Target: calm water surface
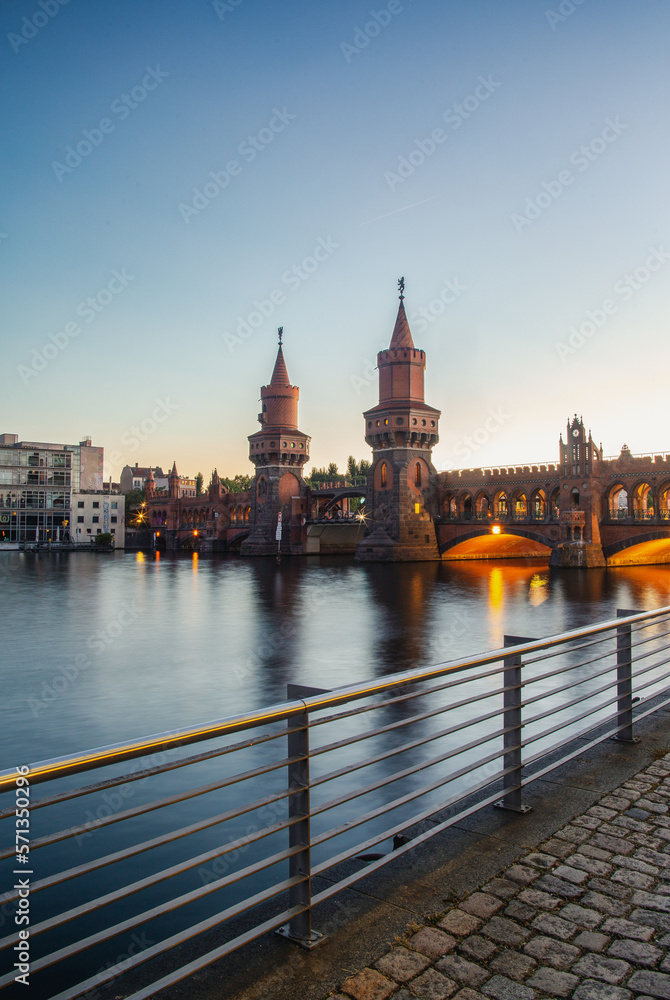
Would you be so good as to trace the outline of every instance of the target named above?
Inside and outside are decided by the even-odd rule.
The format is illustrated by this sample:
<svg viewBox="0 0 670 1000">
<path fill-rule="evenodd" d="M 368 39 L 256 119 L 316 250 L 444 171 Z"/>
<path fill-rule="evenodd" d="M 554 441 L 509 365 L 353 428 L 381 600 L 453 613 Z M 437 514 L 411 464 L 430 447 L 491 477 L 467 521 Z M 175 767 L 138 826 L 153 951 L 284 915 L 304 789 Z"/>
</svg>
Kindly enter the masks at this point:
<svg viewBox="0 0 670 1000">
<path fill-rule="evenodd" d="M 544 636 L 606 618 L 618 608 L 649 609 L 670 603 L 670 566 L 554 571 L 541 563 L 516 561 L 360 566 L 347 559 L 305 558 L 283 561 L 222 559 L 175 555 L 66 553 L 41 555 L 0 552 L 0 586 L 3 599 L 2 656 L 2 704 L 3 768 L 218 718 L 285 699 L 287 682 L 333 687 L 502 646 L 503 633 Z"/>
<path fill-rule="evenodd" d="M 650 609 L 670 604 L 670 566 L 558 572 L 534 561 L 360 566 L 347 559 L 241 560 L 123 553 L 29 554 L 0 552 L 0 586 L 3 597 L 1 730 L 1 769 L 207 721 L 284 700 L 289 681 L 328 688 L 501 647 L 504 633 L 541 637 L 611 617 L 617 608 Z M 315 809 L 312 837 L 372 810 L 373 818 L 312 847 L 312 864 L 327 864 L 340 851 L 354 851 L 367 836 L 386 837 L 379 849 L 391 851 L 389 831 L 402 830 L 419 808 L 434 811 L 452 795 L 490 777 L 486 754 L 500 752 L 494 723 L 478 717 L 500 708 L 500 694 L 490 680 L 474 678 L 460 698 L 485 694 L 486 701 L 452 709 L 452 692 L 385 705 L 372 716 L 356 715 L 311 730 L 312 749 L 335 739 L 341 749 L 312 759 L 312 809 L 342 794 L 349 800 L 332 811 Z M 152 941 L 160 941 L 286 877 L 283 863 L 220 888 L 216 880 L 287 848 L 285 831 L 226 855 L 221 868 L 202 864 L 35 938 L 34 958 L 130 917 Z M 283 768 L 251 780 L 249 788 L 233 785 L 146 814 L 139 822 L 130 818 L 32 852 L 37 879 L 231 809 L 285 791 L 286 773 Z M 32 895 L 33 919 L 40 920 L 220 847 L 285 817 L 286 798 L 272 811 L 255 808 L 220 827 L 215 825 Z M 63 806 L 31 810 L 32 840 L 55 830 L 85 824 L 180 791 L 212 783 L 286 755 L 282 744 L 257 744 L 236 754 L 169 771 L 133 785 L 131 802 L 99 790 Z M 37 975 L 31 985 L 33 1000 L 44 1000 L 129 953 L 130 931 Z M 207 885 L 213 889 L 185 908 L 144 920 L 148 909 Z M 598 689 L 597 665 L 577 670 L 584 700 Z M 389 807 L 390 800 L 434 781 L 420 800 Z M 14 904 L 0 905 L 0 937 L 13 928 Z M 357 733 L 377 724 L 387 728 L 363 743 L 356 742 Z M 12 885 L 11 856 L 0 867 L 1 887 Z M 411 768 L 387 790 L 383 780 L 405 768 Z M 436 715 L 433 710 L 441 698 L 453 715 Z M 398 752 L 398 740 L 428 742 Z M 333 768 L 338 776 L 320 785 L 316 779 Z M 0 833 L 12 836 L 10 815 Z M 558 710 L 572 694 L 557 695 Z M 476 722 L 463 729 L 467 711 Z M 11 950 L 0 955 L 0 973 Z M 543 662 L 526 669 L 543 672 Z"/>
</svg>

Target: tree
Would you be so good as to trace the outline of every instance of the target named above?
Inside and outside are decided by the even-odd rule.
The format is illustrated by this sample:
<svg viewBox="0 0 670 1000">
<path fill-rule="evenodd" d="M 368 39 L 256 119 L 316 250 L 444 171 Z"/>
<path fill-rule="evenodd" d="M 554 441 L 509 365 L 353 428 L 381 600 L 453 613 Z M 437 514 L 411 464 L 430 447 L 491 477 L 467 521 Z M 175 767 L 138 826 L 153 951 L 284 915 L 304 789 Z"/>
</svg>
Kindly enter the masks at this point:
<svg viewBox="0 0 670 1000">
<path fill-rule="evenodd" d="M 196 496 L 201 496 L 203 491 L 203 484 L 204 478 L 202 473 L 198 472 L 196 475 L 195 480 Z"/>
<path fill-rule="evenodd" d="M 111 546 L 113 543 L 113 536 L 108 532 L 106 533 L 102 533 L 96 536 L 95 542 L 96 546 Z"/>
<path fill-rule="evenodd" d="M 232 479 L 230 478 L 221 477 L 220 482 L 232 493 L 236 493 L 249 491 L 251 489 L 253 481 L 253 477 L 249 475 L 237 474 Z"/>
<path fill-rule="evenodd" d="M 145 500 L 145 493 L 144 489 L 131 490 L 125 495 L 126 499 L 125 510 L 126 522 L 129 523 L 136 520 L 138 512 Z"/>
</svg>

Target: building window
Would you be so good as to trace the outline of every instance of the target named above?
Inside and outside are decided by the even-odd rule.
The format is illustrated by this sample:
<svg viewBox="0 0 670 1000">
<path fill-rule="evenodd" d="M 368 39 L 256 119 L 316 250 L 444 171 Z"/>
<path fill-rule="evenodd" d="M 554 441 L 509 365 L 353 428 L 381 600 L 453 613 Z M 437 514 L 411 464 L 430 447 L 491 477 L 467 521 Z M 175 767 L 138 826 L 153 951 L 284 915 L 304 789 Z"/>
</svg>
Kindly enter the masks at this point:
<svg viewBox="0 0 670 1000">
<path fill-rule="evenodd" d="M 422 475 L 421 464 L 417 461 L 415 468 L 415 484 L 417 487 L 421 487 L 422 481 Z"/>
<path fill-rule="evenodd" d="M 83 517 L 85 516 L 78 516 L 77 519 L 77 523 L 84 523 L 85 518 Z"/>
<path fill-rule="evenodd" d="M 381 465 L 381 476 L 380 480 L 381 484 L 381 488 L 387 488 L 387 466 L 385 462 Z"/>
<path fill-rule="evenodd" d="M 111 505 L 111 509 L 113 510 L 117 510 L 118 508 L 118 502 L 112 502 Z"/>
<path fill-rule="evenodd" d="M 101 530 L 99 527 L 96 531 L 96 534 L 101 534 Z"/>
<path fill-rule="evenodd" d="M 99 523 L 99 517 L 98 515 L 94 515 L 92 518 L 92 523 L 95 524 Z"/>
<path fill-rule="evenodd" d="M 112 515 L 110 519 L 112 524 L 116 524 L 117 522 L 117 517 Z"/>
<path fill-rule="evenodd" d="M 115 533 L 116 529 L 112 528 L 111 530 L 111 534 L 114 535 L 115 535 Z"/>
<path fill-rule="evenodd" d="M 92 507 L 95 509 L 99 509 L 100 505 L 98 501 L 94 501 L 93 503 L 92 501 Z"/>
<path fill-rule="evenodd" d="M 83 509 L 85 505 L 84 501 L 78 501 L 77 506 L 79 509 Z"/>
<path fill-rule="evenodd" d="M 89 536 L 91 534 L 91 530 L 92 529 L 88 528 L 87 527 L 86 532 Z"/>
</svg>

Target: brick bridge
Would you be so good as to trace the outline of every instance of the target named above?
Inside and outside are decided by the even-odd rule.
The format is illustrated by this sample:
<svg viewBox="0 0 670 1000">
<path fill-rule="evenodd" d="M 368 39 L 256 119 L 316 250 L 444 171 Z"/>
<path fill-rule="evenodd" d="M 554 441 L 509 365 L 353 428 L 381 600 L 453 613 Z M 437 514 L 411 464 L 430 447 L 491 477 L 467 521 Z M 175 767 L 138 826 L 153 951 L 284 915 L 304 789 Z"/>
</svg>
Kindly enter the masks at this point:
<svg viewBox="0 0 670 1000">
<path fill-rule="evenodd" d="M 370 469 L 365 482 L 333 482 L 312 489 L 303 477 L 311 438 L 297 428 L 298 387 L 291 385 L 282 348 L 282 330 L 272 378 L 261 390 L 260 429 L 249 436 L 249 457 L 256 470 L 250 491 L 229 494 L 214 471 L 207 491 L 199 498 L 180 498 L 175 465 L 170 476 L 168 494 L 156 494 L 152 480 L 147 479 L 147 528 L 154 531 L 157 547 L 239 552 L 244 556 L 275 555 L 278 549 L 277 530 L 281 527 L 280 550 L 285 555 L 352 553 L 361 561 L 413 561 L 542 557 L 555 566 L 586 567 L 640 563 L 670 563 L 670 455 L 633 455 L 625 444 L 617 457 L 607 459 L 580 417 L 569 419 L 554 462 L 440 472 L 432 465 L 432 450 L 437 443 L 440 411 L 424 402 L 425 352 L 415 347 L 404 307 L 404 283 L 401 279 L 399 308 L 389 347 L 378 352 L 379 402 L 364 413 L 365 439 L 372 452 Z"/>
</svg>

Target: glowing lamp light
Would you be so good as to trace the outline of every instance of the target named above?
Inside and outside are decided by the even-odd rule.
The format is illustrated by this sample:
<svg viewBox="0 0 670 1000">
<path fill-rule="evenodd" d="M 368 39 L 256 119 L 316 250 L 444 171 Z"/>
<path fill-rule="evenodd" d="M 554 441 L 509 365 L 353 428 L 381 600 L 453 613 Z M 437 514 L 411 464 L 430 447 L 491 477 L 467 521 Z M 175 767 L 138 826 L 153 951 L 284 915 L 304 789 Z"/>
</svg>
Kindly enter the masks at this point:
<svg viewBox="0 0 670 1000">
<path fill-rule="evenodd" d="M 415 514 L 420 514 L 421 506 L 419 502 L 416 502 L 414 506 L 415 508 Z"/>
<path fill-rule="evenodd" d="M 193 532 L 194 537 L 196 537 L 198 536 L 198 532 L 199 531 L 195 530 Z"/>
<path fill-rule="evenodd" d="M 491 530 L 493 534 L 497 535 L 501 533 L 501 527 L 498 525 L 494 525 Z"/>
</svg>

